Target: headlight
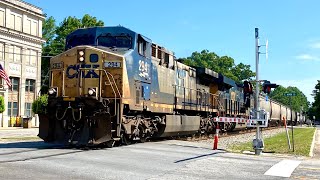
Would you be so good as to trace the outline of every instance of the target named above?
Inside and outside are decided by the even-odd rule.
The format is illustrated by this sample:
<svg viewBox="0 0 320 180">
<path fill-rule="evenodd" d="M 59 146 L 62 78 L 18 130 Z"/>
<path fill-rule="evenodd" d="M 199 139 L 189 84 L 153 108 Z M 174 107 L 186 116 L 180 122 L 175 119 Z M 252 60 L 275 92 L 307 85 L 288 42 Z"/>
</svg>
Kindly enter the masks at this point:
<svg viewBox="0 0 320 180">
<path fill-rule="evenodd" d="M 96 96 L 96 88 L 88 88 L 88 95 L 91 96 Z"/>
<path fill-rule="evenodd" d="M 83 49 L 76 51 L 78 52 L 77 55 L 78 62 L 83 63 L 85 60 L 85 50 Z"/>
<path fill-rule="evenodd" d="M 54 94 L 55 90 L 54 92 L 54 89 L 51 89 L 48 91 L 50 95 Z"/>
<path fill-rule="evenodd" d="M 89 89 L 88 92 L 89 95 L 93 95 L 94 94 L 94 90 L 93 89 Z"/>
<path fill-rule="evenodd" d="M 50 88 L 48 91 L 49 96 L 57 96 L 57 87 L 52 87 L 54 88 Z"/>
<path fill-rule="evenodd" d="M 79 55 L 82 56 L 84 55 L 84 51 L 79 51 Z"/>
</svg>

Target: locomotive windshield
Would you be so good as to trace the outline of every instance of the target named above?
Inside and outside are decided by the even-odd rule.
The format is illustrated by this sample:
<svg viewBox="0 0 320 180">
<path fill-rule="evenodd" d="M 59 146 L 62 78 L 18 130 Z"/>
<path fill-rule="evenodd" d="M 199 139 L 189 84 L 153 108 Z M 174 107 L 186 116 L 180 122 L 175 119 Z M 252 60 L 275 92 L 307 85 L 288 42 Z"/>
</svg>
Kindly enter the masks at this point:
<svg viewBox="0 0 320 180">
<path fill-rule="evenodd" d="M 102 35 L 97 38 L 97 45 L 100 46 L 109 47 L 126 48 L 131 48 L 132 44 L 132 38 L 129 36 L 122 35 L 120 36 L 113 36 L 109 34 L 107 35 Z"/>
<path fill-rule="evenodd" d="M 83 34 L 85 35 L 76 35 L 72 36 L 67 40 L 66 45 L 66 49 L 69 49 L 76 46 L 83 45 L 93 45 L 95 43 L 95 39 L 93 35 Z"/>
</svg>

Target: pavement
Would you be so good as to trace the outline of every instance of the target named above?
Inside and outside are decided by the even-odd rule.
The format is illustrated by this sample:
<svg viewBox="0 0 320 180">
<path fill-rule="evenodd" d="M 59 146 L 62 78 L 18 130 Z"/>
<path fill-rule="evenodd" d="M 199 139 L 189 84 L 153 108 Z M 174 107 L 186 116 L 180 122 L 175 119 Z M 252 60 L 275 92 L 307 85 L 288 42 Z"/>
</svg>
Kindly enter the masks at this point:
<svg viewBox="0 0 320 180">
<path fill-rule="evenodd" d="M 20 140 L 41 140 L 38 138 L 37 137 L 39 130 L 38 128 L 29 128 L 15 127 L 11 127 L 9 128 L 0 128 L 0 142 L 6 141 L 9 142 L 14 140 L 15 141 Z"/>
<path fill-rule="evenodd" d="M 179 141 L 175 140 L 150 142 L 133 144 L 129 146 L 123 146 L 106 149 L 89 150 L 73 149 L 68 149 L 52 144 L 47 144 L 38 140 L 31 141 L 0 142 L 0 179 L 158 179 L 269 179 L 320 179 L 320 163 L 318 147 L 320 147 L 319 141 L 315 141 L 314 157 L 306 157 L 287 155 L 265 153 L 260 156 L 245 154 L 239 154 L 229 153 L 223 150 L 212 150 L 211 148 L 199 147 L 198 143 L 186 141 Z M 36 135 L 38 129 L 33 129 L 0 130 L 0 139 L 4 137 L 15 137 L 22 134 L 31 135 Z M 315 137 L 319 140 L 319 136 L 320 126 Z"/>
</svg>

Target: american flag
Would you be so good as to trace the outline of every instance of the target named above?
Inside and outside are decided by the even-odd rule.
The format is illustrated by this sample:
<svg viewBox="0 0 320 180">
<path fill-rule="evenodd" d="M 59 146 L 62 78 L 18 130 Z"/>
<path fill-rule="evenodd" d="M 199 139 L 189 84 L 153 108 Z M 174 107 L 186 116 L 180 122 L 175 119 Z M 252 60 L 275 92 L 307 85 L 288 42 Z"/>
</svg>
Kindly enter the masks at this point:
<svg viewBox="0 0 320 180">
<path fill-rule="evenodd" d="M 7 85 L 11 88 L 12 86 L 10 79 L 3 68 L 1 64 L 0 65 L 0 77 L 4 79 Z"/>
</svg>

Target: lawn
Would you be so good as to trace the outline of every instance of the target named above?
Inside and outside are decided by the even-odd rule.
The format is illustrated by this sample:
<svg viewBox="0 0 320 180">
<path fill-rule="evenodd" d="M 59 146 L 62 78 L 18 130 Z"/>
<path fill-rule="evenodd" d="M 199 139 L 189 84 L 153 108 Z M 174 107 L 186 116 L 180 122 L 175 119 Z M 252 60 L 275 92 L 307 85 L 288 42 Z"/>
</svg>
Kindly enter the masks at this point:
<svg viewBox="0 0 320 180">
<path fill-rule="evenodd" d="M 296 128 L 293 130 L 294 134 L 294 153 L 292 149 L 290 150 L 288 145 L 286 133 L 280 133 L 272 137 L 264 139 L 264 147 L 265 145 L 263 152 L 279 153 L 284 154 L 293 154 L 298 155 L 309 156 L 310 149 L 316 128 Z M 249 142 L 237 145 L 235 145 L 229 148 L 230 151 L 235 152 L 250 151 L 254 151 L 252 145 L 252 141 Z M 291 144 L 292 147 L 292 134 L 291 130 L 288 130 L 289 135 Z"/>
<path fill-rule="evenodd" d="M 9 142 L 12 141 L 28 141 L 41 140 L 39 137 L 35 136 L 18 136 L 16 137 L 6 137 L 0 138 L 0 142 L 3 141 Z"/>
</svg>

